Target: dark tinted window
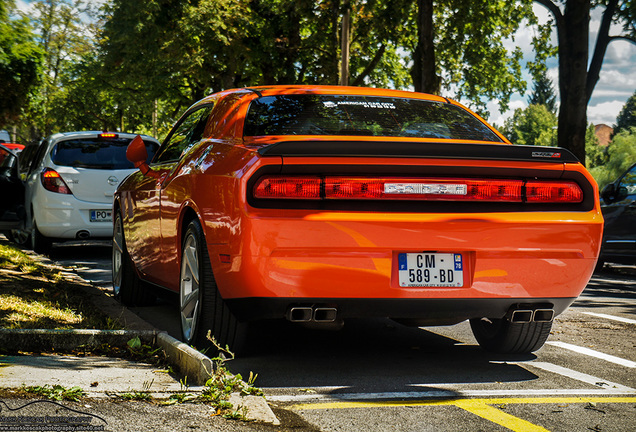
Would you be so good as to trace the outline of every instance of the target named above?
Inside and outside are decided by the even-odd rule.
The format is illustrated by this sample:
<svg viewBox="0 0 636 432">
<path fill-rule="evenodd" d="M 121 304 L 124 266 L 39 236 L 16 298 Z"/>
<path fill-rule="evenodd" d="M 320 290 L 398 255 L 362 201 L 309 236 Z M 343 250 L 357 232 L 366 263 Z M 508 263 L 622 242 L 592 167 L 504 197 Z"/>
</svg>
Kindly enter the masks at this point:
<svg viewBox="0 0 636 432">
<path fill-rule="evenodd" d="M 192 112 L 179 123 L 175 127 L 172 131 L 167 140 L 160 149 L 154 162 L 158 163 L 179 160 L 183 154 L 185 154 L 190 147 L 202 139 L 202 137 L 212 106 L 204 106 L 204 107 Z"/>
<path fill-rule="evenodd" d="M 628 195 L 636 195 L 636 166 L 633 166 L 624 176 L 621 180 L 619 187 L 623 187 L 627 189 L 626 190 Z"/>
<path fill-rule="evenodd" d="M 259 98 L 251 102 L 244 130 L 244 136 L 283 135 L 347 135 L 458 139 L 501 142 L 501 139 L 484 124 L 464 109 L 451 104 L 411 99 L 359 96 L 305 95 L 282 95 Z"/>
<path fill-rule="evenodd" d="M 19 164 L 19 170 L 21 175 L 28 173 L 29 170 L 37 154 L 38 148 L 39 150 L 39 145 L 36 144 L 32 145 L 27 145 L 24 150 L 21 151 L 18 156 Z"/>
<path fill-rule="evenodd" d="M 83 139 L 74 139 L 58 142 L 54 147 L 51 154 L 51 159 L 56 165 L 63 166 L 68 166 L 80 168 L 103 169 L 129 169 L 135 167 L 126 157 L 126 149 L 131 140 L 128 138 L 113 138 L 109 139 L 89 138 Z M 149 155 L 148 162 L 153 157 L 158 147 L 157 143 L 148 141 L 144 141 Z"/>
</svg>

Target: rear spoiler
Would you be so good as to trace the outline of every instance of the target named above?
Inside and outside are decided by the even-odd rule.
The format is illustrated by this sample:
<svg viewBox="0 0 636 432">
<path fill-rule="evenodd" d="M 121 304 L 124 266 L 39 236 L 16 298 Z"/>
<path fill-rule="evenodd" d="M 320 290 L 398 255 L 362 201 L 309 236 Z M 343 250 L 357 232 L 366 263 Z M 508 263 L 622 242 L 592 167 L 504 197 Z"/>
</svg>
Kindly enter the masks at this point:
<svg viewBox="0 0 636 432">
<path fill-rule="evenodd" d="M 529 146 L 523 145 L 451 143 L 372 141 L 317 141 L 284 141 L 262 147 L 257 152 L 263 156 L 360 157 L 429 158 L 485 160 L 524 161 L 555 163 L 578 163 L 579 161 L 569 150 L 557 147 Z"/>
</svg>

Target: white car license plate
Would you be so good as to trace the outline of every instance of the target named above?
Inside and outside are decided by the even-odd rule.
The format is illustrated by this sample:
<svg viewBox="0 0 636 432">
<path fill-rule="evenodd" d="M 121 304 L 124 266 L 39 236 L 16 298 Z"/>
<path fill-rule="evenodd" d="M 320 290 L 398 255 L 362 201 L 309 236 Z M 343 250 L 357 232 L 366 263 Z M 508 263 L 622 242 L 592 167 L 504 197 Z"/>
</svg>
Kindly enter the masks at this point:
<svg viewBox="0 0 636 432">
<path fill-rule="evenodd" d="M 462 255 L 457 253 L 400 253 L 398 256 L 398 265 L 399 285 L 402 287 L 459 287 L 463 286 L 463 262 Z"/>
<path fill-rule="evenodd" d="M 90 210 L 90 221 L 93 222 L 112 222 L 112 211 L 108 210 Z"/>
</svg>

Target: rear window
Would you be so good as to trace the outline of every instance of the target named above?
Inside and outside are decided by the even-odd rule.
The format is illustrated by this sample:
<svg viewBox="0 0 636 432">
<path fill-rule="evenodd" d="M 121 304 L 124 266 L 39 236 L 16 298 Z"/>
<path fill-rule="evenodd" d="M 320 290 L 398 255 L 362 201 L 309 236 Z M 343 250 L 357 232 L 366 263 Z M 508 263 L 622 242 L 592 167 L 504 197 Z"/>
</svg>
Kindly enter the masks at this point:
<svg viewBox="0 0 636 432">
<path fill-rule="evenodd" d="M 113 138 L 107 139 L 89 138 L 62 141 L 56 144 L 52 151 L 51 156 L 52 162 L 59 166 L 66 166 L 79 168 L 102 169 L 130 169 L 135 167 L 126 157 L 126 150 L 128 145 L 132 139 L 128 138 Z M 158 148 L 158 144 L 151 141 L 144 141 L 148 154 L 148 161 L 151 160 Z"/>
<path fill-rule="evenodd" d="M 244 128 L 244 136 L 285 135 L 346 135 L 451 139 L 502 142 L 500 138 L 482 122 L 462 108 L 451 104 L 413 99 L 359 96 L 325 95 L 278 95 L 258 98 L 251 102 Z"/>
</svg>

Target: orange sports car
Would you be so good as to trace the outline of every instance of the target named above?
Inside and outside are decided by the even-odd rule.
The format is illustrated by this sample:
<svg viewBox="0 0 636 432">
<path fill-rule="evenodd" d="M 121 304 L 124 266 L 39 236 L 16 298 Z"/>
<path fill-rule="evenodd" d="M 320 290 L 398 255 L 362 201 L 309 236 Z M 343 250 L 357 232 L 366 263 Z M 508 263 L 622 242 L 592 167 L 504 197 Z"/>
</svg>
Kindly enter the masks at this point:
<svg viewBox="0 0 636 432">
<path fill-rule="evenodd" d="M 520 353 L 538 350 L 548 337 L 553 318 L 567 308 L 586 286 L 598 257 L 603 227 L 596 182 L 567 149 L 515 145 L 464 106 L 447 98 L 408 92 L 364 88 L 313 86 L 275 86 L 237 89 L 213 94 L 192 105 L 178 121 L 148 165 L 142 139 L 135 139 L 128 148 L 128 157 L 139 170 L 120 185 L 114 199 L 113 285 L 116 293 L 125 304 L 141 304 L 151 299 L 150 285 L 160 286 L 179 294 L 182 337 L 188 344 L 205 345 L 208 329 L 222 345 L 238 345 L 248 321 L 276 319 L 333 326 L 354 317 L 387 317 L 411 326 L 450 325 L 469 319 L 478 344 L 491 351 Z"/>
</svg>

